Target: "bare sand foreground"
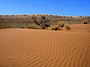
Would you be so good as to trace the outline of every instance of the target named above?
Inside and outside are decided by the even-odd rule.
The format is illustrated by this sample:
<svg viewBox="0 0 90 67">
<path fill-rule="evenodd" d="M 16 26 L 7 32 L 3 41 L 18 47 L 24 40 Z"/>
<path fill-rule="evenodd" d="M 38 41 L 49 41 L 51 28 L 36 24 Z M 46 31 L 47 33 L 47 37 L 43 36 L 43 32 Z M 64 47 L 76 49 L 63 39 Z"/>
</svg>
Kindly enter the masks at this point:
<svg viewBox="0 0 90 67">
<path fill-rule="evenodd" d="M 38 30 L 22 29 L 4 29 L 0 30 L 0 67 L 90 67 L 90 33 L 86 32 L 68 32 L 50 31 Z"/>
</svg>

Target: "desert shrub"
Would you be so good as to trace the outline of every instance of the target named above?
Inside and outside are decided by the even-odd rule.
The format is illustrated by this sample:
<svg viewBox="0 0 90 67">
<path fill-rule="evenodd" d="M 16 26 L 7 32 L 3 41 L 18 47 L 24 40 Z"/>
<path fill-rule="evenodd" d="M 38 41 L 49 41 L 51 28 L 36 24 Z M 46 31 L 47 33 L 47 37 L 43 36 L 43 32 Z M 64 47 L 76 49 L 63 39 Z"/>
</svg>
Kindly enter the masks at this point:
<svg viewBox="0 0 90 67">
<path fill-rule="evenodd" d="M 64 27 L 64 24 L 60 24 L 59 27 L 62 27 L 60 28 Z"/>
<path fill-rule="evenodd" d="M 32 15 L 32 18 L 35 24 L 40 25 L 41 21 L 41 17 L 36 15 Z"/>
<path fill-rule="evenodd" d="M 0 25 L 0 29 L 3 29 L 7 27 L 1 27 Z"/>
<path fill-rule="evenodd" d="M 45 29 L 51 26 L 49 25 L 51 24 L 46 23 L 41 23 L 43 24 L 40 24 L 41 29 Z"/>
<path fill-rule="evenodd" d="M 49 17 L 45 15 L 32 15 L 32 18 L 35 24 L 40 25 L 43 23 L 47 23 L 51 21 L 50 17 Z"/>
<path fill-rule="evenodd" d="M 53 26 L 52 29 L 53 30 L 58 31 L 56 30 L 60 30 L 60 27 L 58 26 Z"/>
<path fill-rule="evenodd" d="M 71 30 L 70 29 L 69 25 L 65 25 L 65 29 L 67 30 Z"/>
<path fill-rule="evenodd" d="M 40 27 L 39 26 L 35 24 L 31 24 L 30 26 L 29 24 L 27 28 L 32 29 L 40 29 Z"/>
<path fill-rule="evenodd" d="M 8 23 L 9 24 L 5 23 L 2 23 L 4 24 L 0 24 L 0 29 L 8 28 L 12 28 L 12 25 Z"/>
<path fill-rule="evenodd" d="M 64 27 L 65 23 L 66 22 L 57 22 L 57 26 L 58 24 L 60 28 L 61 26 L 61 28 Z"/>
<path fill-rule="evenodd" d="M 87 22 L 83 22 L 83 24 L 89 24 Z"/>
<path fill-rule="evenodd" d="M 88 20 L 83 20 L 82 23 L 84 24 L 88 24 Z"/>
<path fill-rule="evenodd" d="M 21 26 L 19 27 L 21 28 L 25 28 L 27 27 Z"/>
</svg>

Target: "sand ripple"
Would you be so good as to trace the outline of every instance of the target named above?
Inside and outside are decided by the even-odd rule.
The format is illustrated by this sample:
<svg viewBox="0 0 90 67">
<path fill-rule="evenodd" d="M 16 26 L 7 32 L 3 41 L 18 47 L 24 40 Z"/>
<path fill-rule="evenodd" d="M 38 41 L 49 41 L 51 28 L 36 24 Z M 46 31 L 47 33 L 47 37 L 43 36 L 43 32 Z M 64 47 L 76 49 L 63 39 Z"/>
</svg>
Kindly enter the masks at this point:
<svg viewBox="0 0 90 67">
<path fill-rule="evenodd" d="M 4 30 L 0 31 L 0 67 L 90 67 L 90 33 L 83 33 L 77 32 L 79 33 L 71 32 L 61 32 L 47 31 L 31 30 L 21 29 L 23 30 L 19 29 L 13 29 L 6 31 Z"/>
</svg>

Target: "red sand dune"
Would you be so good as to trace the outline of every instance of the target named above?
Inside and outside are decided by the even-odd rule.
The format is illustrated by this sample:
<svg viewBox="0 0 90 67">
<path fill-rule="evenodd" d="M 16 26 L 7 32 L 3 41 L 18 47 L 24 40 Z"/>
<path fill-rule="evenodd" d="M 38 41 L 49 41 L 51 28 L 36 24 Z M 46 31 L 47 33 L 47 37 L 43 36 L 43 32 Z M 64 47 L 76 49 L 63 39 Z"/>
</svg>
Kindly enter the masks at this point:
<svg viewBox="0 0 90 67">
<path fill-rule="evenodd" d="M 83 32 L 90 32 L 90 24 L 72 24 L 74 25 L 70 25 L 70 28 L 73 30 L 71 31 Z"/>
<path fill-rule="evenodd" d="M 0 32 L 0 67 L 90 67 L 90 33 L 86 32 L 83 33 L 79 32 L 68 32 L 52 31 L 38 30 L 22 29 L 1 29 Z"/>
</svg>

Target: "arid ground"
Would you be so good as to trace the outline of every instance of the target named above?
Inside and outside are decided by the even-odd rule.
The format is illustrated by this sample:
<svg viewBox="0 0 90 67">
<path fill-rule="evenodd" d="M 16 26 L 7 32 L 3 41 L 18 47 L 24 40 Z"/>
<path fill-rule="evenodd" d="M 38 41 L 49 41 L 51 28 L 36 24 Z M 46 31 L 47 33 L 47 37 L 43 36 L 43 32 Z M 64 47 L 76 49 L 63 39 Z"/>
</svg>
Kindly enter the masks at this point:
<svg viewBox="0 0 90 67">
<path fill-rule="evenodd" d="M 90 26 L 88 23 L 87 25 L 83 24 L 81 25 L 72 25 L 71 28 L 72 28 L 71 31 L 59 31 L 45 30 L 41 30 L 25 29 L 7 29 L 0 29 L 0 67 L 90 67 Z"/>
</svg>

